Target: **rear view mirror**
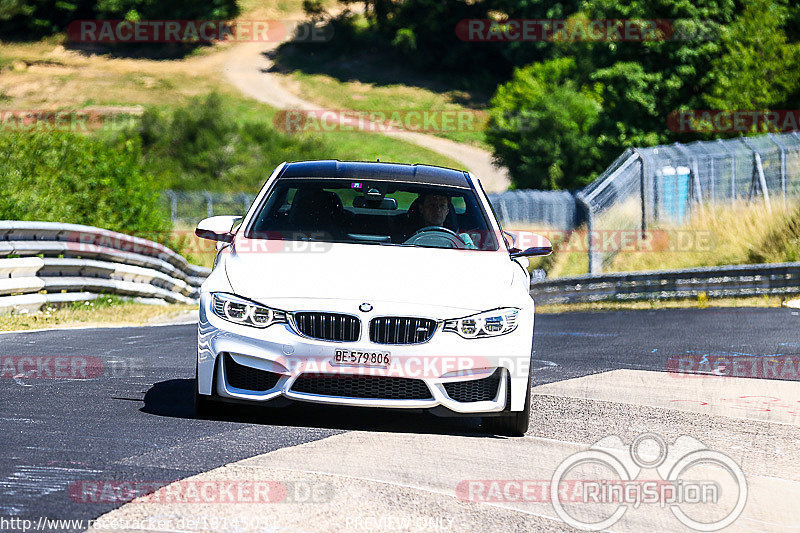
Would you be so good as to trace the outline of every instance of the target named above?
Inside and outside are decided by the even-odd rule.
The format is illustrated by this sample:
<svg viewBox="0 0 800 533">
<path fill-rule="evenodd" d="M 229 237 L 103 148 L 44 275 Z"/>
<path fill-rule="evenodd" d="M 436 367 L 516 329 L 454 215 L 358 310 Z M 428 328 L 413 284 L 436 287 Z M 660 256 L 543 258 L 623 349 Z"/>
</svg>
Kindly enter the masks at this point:
<svg viewBox="0 0 800 533">
<path fill-rule="evenodd" d="M 353 207 L 358 208 L 365 208 L 389 210 L 397 210 L 397 201 L 393 198 L 384 198 L 375 200 L 362 196 L 358 196 L 353 199 Z"/>
<path fill-rule="evenodd" d="M 202 220 L 198 224 L 195 230 L 195 234 L 199 237 L 210 240 L 228 243 L 233 242 L 234 235 L 231 230 L 236 222 L 242 218 L 241 216 L 214 216 Z"/>
</svg>

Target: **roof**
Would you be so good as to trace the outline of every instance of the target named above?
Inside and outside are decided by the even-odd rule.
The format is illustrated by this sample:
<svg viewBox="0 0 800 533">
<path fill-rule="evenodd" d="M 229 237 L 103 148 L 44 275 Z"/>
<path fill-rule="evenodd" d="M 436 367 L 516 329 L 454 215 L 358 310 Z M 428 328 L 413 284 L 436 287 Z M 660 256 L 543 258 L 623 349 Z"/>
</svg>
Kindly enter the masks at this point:
<svg viewBox="0 0 800 533">
<path fill-rule="evenodd" d="M 279 177 L 296 178 L 335 178 L 413 182 L 463 188 L 470 188 L 470 184 L 464 171 L 434 166 L 417 164 L 412 165 L 395 163 L 371 162 L 355 162 L 332 160 L 322 160 L 318 161 L 305 161 L 288 163 Z"/>
</svg>

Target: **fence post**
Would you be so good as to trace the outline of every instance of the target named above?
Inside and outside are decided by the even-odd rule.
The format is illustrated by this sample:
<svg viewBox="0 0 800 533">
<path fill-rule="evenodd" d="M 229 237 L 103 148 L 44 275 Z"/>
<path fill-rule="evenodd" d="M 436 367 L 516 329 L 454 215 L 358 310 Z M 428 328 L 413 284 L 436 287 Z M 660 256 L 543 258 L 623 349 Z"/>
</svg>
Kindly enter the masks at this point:
<svg viewBox="0 0 800 533">
<path fill-rule="evenodd" d="M 239 196 L 241 203 L 242 201 L 243 209 L 243 215 L 246 214 L 250 205 L 250 201 L 248 196 L 246 193 L 242 192 Z"/>
<path fill-rule="evenodd" d="M 771 213 L 771 205 L 762 164 L 761 158 L 759 152 L 754 152 L 754 179 L 757 175 L 759 185 L 762 193 L 767 210 Z"/>
<path fill-rule="evenodd" d="M 214 216 L 213 209 L 213 199 L 212 195 L 208 192 L 204 192 L 203 195 L 205 197 L 207 206 L 207 216 L 210 217 Z"/>
<path fill-rule="evenodd" d="M 705 156 L 709 161 L 709 189 L 708 191 L 710 203 L 716 203 L 716 189 L 715 162 L 715 158 L 706 147 L 704 142 L 698 142 L 693 145 L 705 151 Z"/>
<path fill-rule="evenodd" d="M 698 206 L 699 210 L 703 210 L 702 190 L 699 178 L 699 169 L 697 163 L 697 159 L 693 156 L 686 146 L 676 142 L 673 146 L 687 158 L 687 166 L 689 167 L 692 186 L 692 190 L 695 202 Z"/>
<path fill-rule="evenodd" d="M 756 149 L 752 147 L 745 137 L 740 137 L 740 139 L 753 153 L 753 171 L 751 179 L 750 194 L 750 200 L 756 185 L 761 190 L 767 210 L 771 213 L 771 205 L 763 168 L 762 161 L 760 155 Z"/>
<path fill-rule="evenodd" d="M 593 234 L 594 217 L 592 209 L 590 205 L 581 192 L 575 194 L 576 201 L 584 208 L 587 230 L 587 242 L 589 274 L 597 274 L 601 273 L 602 265 L 599 252 L 595 250 Z"/>
<path fill-rule="evenodd" d="M 168 196 L 170 203 L 170 210 L 171 220 L 173 224 L 177 222 L 177 194 L 173 191 L 168 189 L 164 192 Z"/>
<path fill-rule="evenodd" d="M 645 159 L 638 148 L 634 148 L 634 153 L 638 156 L 640 163 L 640 190 L 641 212 L 641 239 L 646 239 L 647 223 L 647 209 L 649 197 L 649 189 L 646 182 L 647 176 Z"/>
<path fill-rule="evenodd" d="M 735 152 L 729 148 L 726 142 L 721 139 L 716 139 L 723 147 L 730 156 L 731 160 L 731 201 L 732 207 L 735 203 L 736 195 L 736 185 L 735 181 L 736 173 L 736 159 Z"/>
<path fill-rule="evenodd" d="M 780 165 L 781 187 L 783 201 L 785 206 L 787 199 L 786 167 L 786 151 L 785 147 L 782 143 L 778 141 L 775 134 L 769 133 L 769 137 L 772 142 L 778 146 L 780 155 Z"/>
</svg>

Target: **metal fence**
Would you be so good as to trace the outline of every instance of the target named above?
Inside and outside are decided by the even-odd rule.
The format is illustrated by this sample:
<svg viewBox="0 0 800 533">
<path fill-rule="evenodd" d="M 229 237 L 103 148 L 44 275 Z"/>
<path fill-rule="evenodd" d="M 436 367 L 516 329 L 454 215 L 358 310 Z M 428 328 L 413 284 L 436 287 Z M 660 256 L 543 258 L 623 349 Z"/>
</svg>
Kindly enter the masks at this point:
<svg viewBox="0 0 800 533">
<path fill-rule="evenodd" d="M 570 230 L 581 224 L 584 218 L 573 193 L 566 191 L 515 190 L 501 193 L 487 194 L 488 198 L 494 209 L 502 224 L 524 223 L 527 227 L 562 230 Z"/>
<path fill-rule="evenodd" d="M 583 222 L 583 215 L 572 192 L 563 191 L 518 190 L 487 195 L 501 222 L 524 222 L 529 225 L 548 229 L 571 230 Z M 206 191 L 182 191 L 166 190 L 164 197 L 173 223 L 195 224 L 201 219 L 218 214 L 244 214 L 255 198 L 256 194 L 240 193 L 214 193 Z"/>
<path fill-rule="evenodd" d="M 1 220 L 0 225 L 0 313 L 34 311 L 46 304 L 74 302 L 96 299 L 103 294 L 114 294 L 179 303 L 196 303 L 200 286 L 211 271 L 207 268 L 189 264 L 185 258 L 160 243 L 91 226 L 51 222 Z"/>
<path fill-rule="evenodd" d="M 706 297 L 711 298 L 756 296 L 760 295 L 787 296 L 800 293 L 800 263 L 740 265 L 695 268 L 665 271 L 630 272 L 587 275 L 549 280 L 531 280 L 530 293 L 537 304 L 564 304 L 582 302 L 604 302 Z"/>
<path fill-rule="evenodd" d="M 195 224 L 204 218 L 220 214 L 231 215 L 243 214 L 248 210 L 256 195 L 242 192 L 238 193 L 214 193 L 206 191 L 183 191 L 165 190 L 164 198 L 173 223 Z"/>
<path fill-rule="evenodd" d="M 721 140 L 667 145 L 626 150 L 599 178 L 575 195 L 585 207 L 589 236 L 594 230 L 640 228 L 644 231 L 651 222 L 668 222 L 678 225 L 684 222 L 694 209 L 707 205 L 752 201 L 763 202 L 769 210 L 774 202 L 785 202 L 790 198 L 800 196 L 800 137 L 797 132 Z M 603 265 L 613 258 L 613 253 L 602 254 L 589 242 L 590 273 L 600 273 Z"/>
<path fill-rule="evenodd" d="M 569 231 L 586 222 L 587 227 L 590 273 L 597 273 L 614 258 L 614 252 L 601 253 L 593 241 L 596 231 L 646 229 L 651 222 L 668 222 L 680 225 L 699 206 L 741 201 L 760 201 L 770 208 L 773 203 L 800 196 L 800 134 L 793 132 L 730 139 L 627 149 L 591 184 L 576 192 L 521 190 L 489 195 L 489 199 L 503 224 Z M 166 196 L 173 221 L 193 223 L 212 214 L 243 214 L 252 202 L 254 194 L 243 193 L 233 194 L 167 191 Z"/>
</svg>

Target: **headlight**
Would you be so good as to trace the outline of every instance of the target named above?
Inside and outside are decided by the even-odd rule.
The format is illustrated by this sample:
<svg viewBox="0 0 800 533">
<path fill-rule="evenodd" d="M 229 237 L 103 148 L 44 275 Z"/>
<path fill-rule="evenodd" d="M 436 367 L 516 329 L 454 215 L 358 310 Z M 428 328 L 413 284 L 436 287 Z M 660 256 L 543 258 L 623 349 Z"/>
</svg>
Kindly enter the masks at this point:
<svg viewBox="0 0 800 533">
<path fill-rule="evenodd" d="M 443 331 L 449 331 L 454 332 L 465 338 L 474 338 L 493 337 L 503 335 L 511 332 L 515 330 L 517 326 L 517 317 L 520 310 L 516 308 L 501 308 L 488 311 L 458 319 L 446 320 L 444 324 Z"/>
<path fill-rule="evenodd" d="M 260 328 L 265 328 L 276 323 L 287 323 L 286 312 L 259 305 L 247 300 L 229 294 L 221 293 L 212 293 L 212 307 L 214 314 L 228 321 L 244 325 Z"/>
</svg>

